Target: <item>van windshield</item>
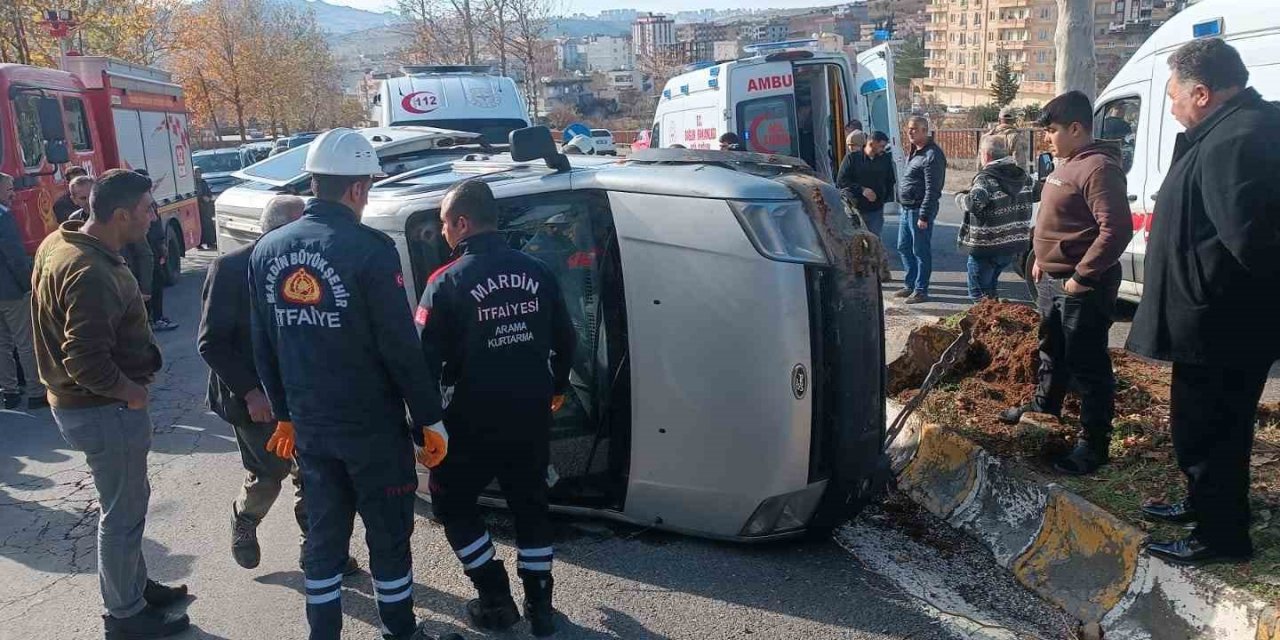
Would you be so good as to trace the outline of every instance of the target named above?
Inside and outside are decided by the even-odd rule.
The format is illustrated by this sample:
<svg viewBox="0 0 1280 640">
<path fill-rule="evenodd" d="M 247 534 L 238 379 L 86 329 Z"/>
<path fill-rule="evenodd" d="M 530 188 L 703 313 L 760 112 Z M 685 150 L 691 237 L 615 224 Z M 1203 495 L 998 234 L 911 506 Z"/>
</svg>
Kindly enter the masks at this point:
<svg viewBox="0 0 1280 640">
<path fill-rule="evenodd" d="M 420 119 L 418 120 L 405 120 L 393 122 L 393 126 L 400 126 L 413 125 L 477 133 L 483 136 L 484 141 L 493 144 L 506 144 L 512 131 L 529 126 L 524 120 L 516 119 Z"/>
</svg>

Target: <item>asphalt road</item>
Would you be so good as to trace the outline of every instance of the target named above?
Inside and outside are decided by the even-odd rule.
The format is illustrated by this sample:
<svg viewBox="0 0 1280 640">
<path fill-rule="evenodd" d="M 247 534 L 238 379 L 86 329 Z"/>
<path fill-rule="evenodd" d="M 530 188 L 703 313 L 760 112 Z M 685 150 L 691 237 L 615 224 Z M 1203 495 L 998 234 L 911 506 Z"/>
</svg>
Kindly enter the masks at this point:
<svg viewBox="0 0 1280 640">
<path fill-rule="evenodd" d="M 921 548 L 880 519 L 842 533 L 841 540 L 753 547 L 722 544 L 588 521 L 559 520 L 557 542 L 557 607 L 566 615 L 559 638 L 759 638 L 940 639 L 954 637 L 950 621 L 982 618 L 981 603 L 959 614 L 943 613 L 924 603 L 944 582 L 930 554 L 956 555 L 953 550 L 904 551 Z M 167 362 L 152 390 L 155 435 L 149 470 L 153 491 L 144 549 L 153 578 L 189 584 L 195 596 L 187 608 L 197 628 L 178 637 L 241 640 L 305 637 L 302 576 L 297 566 L 297 532 L 287 505 L 280 504 L 259 529 L 265 558 L 257 570 L 242 570 L 230 558 L 230 504 L 243 475 L 231 430 L 203 407 L 207 370 L 194 349 L 199 289 L 210 254 L 201 253 L 186 261 L 182 280 L 165 296 L 169 314 L 182 328 L 159 336 Z M 65 446 L 46 408 L 30 415 L 0 412 L 0 640 L 63 640 L 102 637 L 95 557 L 96 501 L 83 456 Z M 457 631 L 469 638 L 479 637 L 461 611 L 471 592 L 438 526 L 420 516 L 413 539 L 416 611 L 438 633 Z M 956 579 L 983 586 L 984 597 L 996 603 L 1020 602 L 1016 612 L 998 612 L 987 618 L 1030 630 L 1047 617 L 1044 606 L 997 572 L 995 577 L 957 574 Z M 380 636 L 369 576 L 349 578 L 344 594 L 346 638 L 371 639 Z M 513 559 L 513 532 L 506 514 L 490 515 L 501 558 Z M 365 547 L 357 541 L 352 554 L 367 567 Z M 903 539 L 896 548 L 883 546 L 895 535 Z M 909 553 L 920 566 L 908 569 Z M 521 630 L 502 637 L 529 637 Z M 904 591 L 903 579 L 917 585 Z"/>
<path fill-rule="evenodd" d="M 955 204 L 953 195 L 944 193 L 940 205 L 940 210 L 933 238 L 933 274 L 930 290 L 931 302 L 909 306 L 894 304 L 887 306 L 888 313 L 912 315 L 925 318 L 941 318 L 963 311 L 970 306 L 966 284 L 966 268 L 967 256 L 958 250 L 956 241 L 963 215 Z M 890 261 L 895 282 L 886 286 L 886 292 L 892 292 L 901 287 L 904 270 L 895 248 L 899 221 L 898 217 L 888 217 L 881 237 L 890 253 Z M 1131 327 L 1131 320 L 1137 306 L 1121 300 L 1117 306 L 1115 322 L 1110 333 L 1110 345 L 1114 348 L 1123 348 Z M 1006 299 L 1031 303 L 1030 292 L 1021 278 L 1010 268 L 1003 273 L 1000 281 L 999 296 Z M 1280 402 L 1280 362 L 1273 368 L 1263 396 L 1263 402 Z M 894 336 L 890 335 L 887 357 L 892 358 L 898 353 L 894 346 Z"/>
</svg>

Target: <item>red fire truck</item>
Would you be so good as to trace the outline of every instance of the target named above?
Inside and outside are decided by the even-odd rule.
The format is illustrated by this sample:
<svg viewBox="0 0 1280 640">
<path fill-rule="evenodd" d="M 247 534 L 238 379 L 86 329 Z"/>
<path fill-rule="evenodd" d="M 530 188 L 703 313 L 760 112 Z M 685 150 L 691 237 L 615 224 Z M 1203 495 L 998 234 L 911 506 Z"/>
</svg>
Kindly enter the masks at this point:
<svg viewBox="0 0 1280 640">
<path fill-rule="evenodd" d="M 168 232 L 169 254 L 175 258 L 199 243 L 200 227 L 188 132 L 188 117 L 180 85 L 174 84 L 168 72 L 104 57 L 65 56 L 59 69 L 0 63 L 0 171 L 15 177 L 15 211 L 29 252 L 34 252 L 41 240 L 57 226 L 52 203 L 66 191 L 65 170 L 78 165 L 94 176 L 110 168 L 146 169 L 155 184 L 153 194 Z M 177 258 L 168 263 L 168 275 L 175 278 L 180 269 Z"/>
</svg>

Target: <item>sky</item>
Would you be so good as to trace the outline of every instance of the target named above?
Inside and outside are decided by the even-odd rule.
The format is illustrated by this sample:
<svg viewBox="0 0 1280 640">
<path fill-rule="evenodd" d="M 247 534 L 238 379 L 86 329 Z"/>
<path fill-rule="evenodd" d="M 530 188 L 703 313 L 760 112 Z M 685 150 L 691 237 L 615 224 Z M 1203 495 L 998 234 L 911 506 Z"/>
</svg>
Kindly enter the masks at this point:
<svg viewBox="0 0 1280 640">
<path fill-rule="evenodd" d="M 667 12 L 672 13 L 677 11 L 708 8 L 720 9 L 731 8 L 756 9 L 775 8 L 798 8 L 812 6 L 842 4 L 836 0 L 693 0 L 579 0 L 561 0 L 567 6 L 563 13 L 571 14 L 580 12 L 593 15 L 604 9 L 635 9 L 639 11 Z M 395 6 L 395 0 L 325 0 L 332 4 L 339 4 L 374 11 L 382 11 L 389 10 Z"/>
</svg>

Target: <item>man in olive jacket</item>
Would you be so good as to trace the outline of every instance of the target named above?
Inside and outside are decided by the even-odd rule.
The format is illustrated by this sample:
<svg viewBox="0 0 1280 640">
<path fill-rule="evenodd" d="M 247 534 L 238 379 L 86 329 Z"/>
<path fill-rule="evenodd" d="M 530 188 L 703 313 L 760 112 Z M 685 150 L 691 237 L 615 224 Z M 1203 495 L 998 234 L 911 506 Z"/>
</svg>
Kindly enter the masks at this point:
<svg viewBox="0 0 1280 640">
<path fill-rule="evenodd" d="M 1218 38 L 1188 42 L 1168 59 L 1172 73 L 1167 92 L 1173 116 L 1188 129 L 1176 138 L 1172 163 L 1159 192 L 1146 255 L 1144 293 L 1126 347 L 1140 355 L 1172 362 L 1171 427 L 1176 458 L 1188 481 L 1188 499 L 1174 504 L 1150 504 L 1143 509 L 1150 518 L 1179 523 L 1196 522 L 1194 533 L 1185 539 L 1150 546 L 1151 553 L 1175 562 L 1194 563 L 1246 559 L 1253 554 L 1250 538 L 1249 467 L 1256 409 L 1270 368 L 1280 353 L 1280 189 L 1280 108 L 1246 86 L 1249 74 L 1237 51 Z"/>
</svg>

